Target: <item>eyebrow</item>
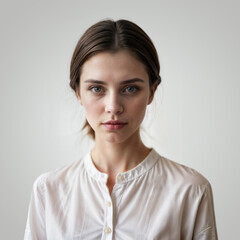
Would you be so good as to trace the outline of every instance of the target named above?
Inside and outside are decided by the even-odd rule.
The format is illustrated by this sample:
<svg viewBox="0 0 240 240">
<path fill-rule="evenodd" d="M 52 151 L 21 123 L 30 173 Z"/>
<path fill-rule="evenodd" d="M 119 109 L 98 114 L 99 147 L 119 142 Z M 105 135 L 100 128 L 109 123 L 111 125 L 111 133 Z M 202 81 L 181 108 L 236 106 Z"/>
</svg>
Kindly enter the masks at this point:
<svg viewBox="0 0 240 240">
<path fill-rule="evenodd" d="M 122 81 L 120 84 L 121 85 L 129 84 L 139 82 L 143 83 L 145 81 L 139 78 L 132 78 L 134 79 L 130 79 Z M 89 80 L 85 80 L 84 83 L 93 83 L 97 84 L 106 85 L 106 82 L 98 80 L 92 79 L 87 79 Z"/>
</svg>

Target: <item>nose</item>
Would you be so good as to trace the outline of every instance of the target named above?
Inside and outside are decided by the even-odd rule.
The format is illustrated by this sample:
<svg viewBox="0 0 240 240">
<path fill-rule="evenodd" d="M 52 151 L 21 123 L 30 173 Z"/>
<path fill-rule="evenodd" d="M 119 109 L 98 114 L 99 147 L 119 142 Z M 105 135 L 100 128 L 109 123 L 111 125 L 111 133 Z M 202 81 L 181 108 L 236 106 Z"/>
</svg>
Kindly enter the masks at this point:
<svg viewBox="0 0 240 240">
<path fill-rule="evenodd" d="M 105 107 L 105 111 L 108 113 L 110 113 L 114 115 L 118 115 L 122 113 L 124 109 L 123 106 L 122 102 L 121 104 L 121 100 L 120 95 L 119 97 L 117 93 L 110 93 L 112 94 L 108 94 L 110 95 L 106 97 Z"/>
</svg>

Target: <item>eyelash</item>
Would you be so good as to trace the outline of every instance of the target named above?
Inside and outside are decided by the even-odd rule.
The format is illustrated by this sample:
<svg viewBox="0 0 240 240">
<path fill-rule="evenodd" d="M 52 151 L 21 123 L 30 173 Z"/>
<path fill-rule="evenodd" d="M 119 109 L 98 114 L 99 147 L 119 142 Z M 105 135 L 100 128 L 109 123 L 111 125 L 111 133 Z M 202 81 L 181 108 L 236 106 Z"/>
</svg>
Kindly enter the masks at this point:
<svg viewBox="0 0 240 240">
<path fill-rule="evenodd" d="M 103 90 L 101 86 L 92 86 L 88 88 L 90 89 L 89 90 L 94 93 L 98 93 L 102 92 L 102 90 Z M 101 89 L 101 91 L 99 92 L 92 91 L 95 89 L 98 89 L 96 88 Z"/>
<path fill-rule="evenodd" d="M 125 92 L 127 88 L 128 90 L 130 87 L 130 89 L 134 88 L 134 91 L 133 92 L 131 91 L 127 93 L 135 93 L 140 90 L 140 88 L 136 86 L 128 86 L 124 88 Z"/>
<path fill-rule="evenodd" d="M 141 89 L 137 86 L 128 86 L 124 87 L 121 91 L 121 93 L 134 94 L 136 93 Z M 100 95 L 104 92 L 104 88 L 103 90 L 102 86 L 90 86 L 89 89 L 93 94 Z M 126 90 L 129 89 L 130 87 L 131 89 L 134 88 L 134 91 L 127 92 Z M 101 90 L 99 91 L 95 91 L 96 89 Z"/>
</svg>

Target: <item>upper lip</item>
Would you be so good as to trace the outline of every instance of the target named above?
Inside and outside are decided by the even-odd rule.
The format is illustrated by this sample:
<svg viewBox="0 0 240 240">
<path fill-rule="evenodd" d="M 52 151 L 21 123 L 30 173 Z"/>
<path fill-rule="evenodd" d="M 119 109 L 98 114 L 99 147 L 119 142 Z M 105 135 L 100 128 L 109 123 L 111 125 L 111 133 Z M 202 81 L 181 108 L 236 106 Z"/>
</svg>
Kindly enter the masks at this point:
<svg viewBox="0 0 240 240">
<path fill-rule="evenodd" d="M 110 124 L 114 125 L 127 124 L 127 123 L 122 121 L 116 120 L 110 120 L 102 123 L 105 124 Z"/>
</svg>

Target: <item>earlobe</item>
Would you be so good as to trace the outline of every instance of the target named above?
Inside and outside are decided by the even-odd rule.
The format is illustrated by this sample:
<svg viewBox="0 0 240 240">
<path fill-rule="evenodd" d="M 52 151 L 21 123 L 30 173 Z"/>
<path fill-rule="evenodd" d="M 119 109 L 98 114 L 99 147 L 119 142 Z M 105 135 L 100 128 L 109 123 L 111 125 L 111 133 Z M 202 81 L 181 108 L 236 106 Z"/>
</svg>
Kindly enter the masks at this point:
<svg viewBox="0 0 240 240">
<path fill-rule="evenodd" d="M 82 103 L 79 91 L 76 91 L 76 95 L 78 100 L 79 100 L 81 106 L 82 104 Z"/>
<path fill-rule="evenodd" d="M 152 89 L 150 90 L 150 94 L 148 102 L 148 105 L 152 103 L 155 93 L 156 90 L 158 85 L 156 83 L 153 87 L 152 85 Z"/>
<path fill-rule="evenodd" d="M 149 97 L 148 104 L 149 106 L 152 102 L 153 98 L 153 94 Z"/>
<path fill-rule="evenodd" d="M 81 106 L 82 104 L 82 102 L 80 98 L 79 97 L 79 102 Z"/>
</svg>

